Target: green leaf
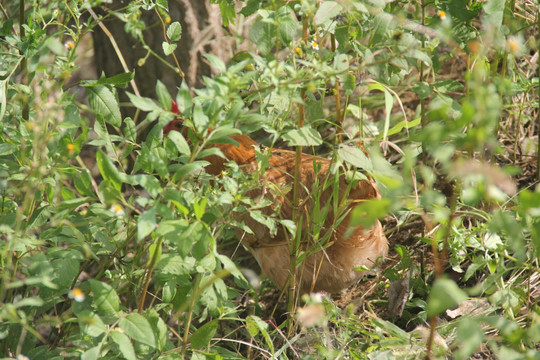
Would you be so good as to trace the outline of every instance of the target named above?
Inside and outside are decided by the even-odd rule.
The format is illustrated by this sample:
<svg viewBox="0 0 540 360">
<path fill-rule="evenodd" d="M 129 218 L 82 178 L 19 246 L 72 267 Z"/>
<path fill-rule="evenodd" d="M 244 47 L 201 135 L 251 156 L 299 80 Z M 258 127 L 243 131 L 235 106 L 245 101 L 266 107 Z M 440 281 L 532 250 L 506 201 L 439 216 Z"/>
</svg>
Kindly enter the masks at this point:
<svg viewBox="0 0 540 360">
<path fill-rule="evenodd" d="M 111 90 L 105 86 L 92 86 L 90 87 L 86 87 L 87 90 L 88 100 L 93 110 L 98 114 L 102 115 L 107 122 L 116 127 L 120 127 L 122 122 L 120 110 L 117 99 Z"/>
<path fill-rule="evenodd" d="M 128 140 L 134 143 L 136 142 L 137 131 L 136 130 L 136 126 L 133 120 L 129 117 L 127 117 L 124 121 L 125 128 L 124 129 L 124 134 Z"/>
<path fill-rule="evenodd" d="M 486 1 L 483 7 L 486 17 L 487 22 L 494 27 L 495 30 L 500 31 L 502 26 L 505 7 L 506 0 L 486 0 Z"/>
<path fill-rule="evenodd" d="M 462 290 L 458 286 L 453 280 L 445 278 L 439 278 L 434 282 L 427 301 L 427 315 L 430 317 L 438 315 L 449 309 L 457 307 L 460 302 L 467 299 L 467 294 Z"/>
<path fill-rule="evenodd" d="M 202 108 L 200 104 L 196 104 L 193 111 L 193 121 L 195 128 L 198 132 L 203 132 L 207 127 L 209 121 L 208 117 L 204 113 Z"/>
<path fill-rule="evenodd" d="M 321 4 L 316 13 L 313 20 L 315 25 L 320 25 L 333 18 L 337 16 L 342 11 L 342 6 L 338 3 L 334 1 L 326 1 Z"/>
<path fill-rule="evenodd" d="M 91 348 L 84 352 L 81 356 L 81 360 L 96 360 L 100 358 L 101 346 L 102 348 L 101 344 Z"/>
<path fill-rule="evenodd" d="M 190 91 L 187 87 L 186 82 L 183 82 L 180 88 L 176 97 L 176 101 L 178 108 L 181 113 L 186 113 L 186 115 L 190 113 L 193 105 L 193 102 Z"/>
<path fill-rule="evenodd" d="M 135 72 L 129 72 L 120 74 L 110 77 L 106 77 L 103 73 L 98 80 L 82 81 L 81 85 L 88 87 L 104 85 L 112 85 L 123 88 L 127 86 L 127 84 L 134 78 Z"/>
<path fill-rule="evenodd" d="M 388 131 L 389 129 L 391 112 L 393 107 L 394 101 L 392 94 L 388 91 L 386 87 L 379 83 L 374 81 L 373 81 L 368 85 L 369 90 L 378 90 L 383 92 L 385 97 L 385 121 L 383 134 L 383 138 L 386 139 L 388 135 Z"/>
<path fill-rule="evenodd" d="M 337 72 L 341 72 L 345 71 L 350 68 L 349 67 L 349 55 L 345 54 L 337 54 L 334 59 L 334 63 L 333 64 L 334 68 Z"/>
<path fill-rule="evenodd" d="M 260 331 L 262 330 L 266 330 L 268 326 L 268 324 L 258 317 L 253 315 L 251 315 L 246 318 L 246 326 L 250 335 L 253 337 L 257 336 Z"/>
<path fill-rule="evenodd" d="M 385 217 L 389 212 L 391 207 L 391 203 L 390 199 L 370 199 L 368 200 L 362 201 L 359 205 L 355 207 L 351 213 L 350 221 L 348 226 L 355 227 L 361 225 L 365 228 L 369 228 L 375 223 L 377 219 L 381 219 Z"/>
<path fill-rule="evenodd" d="M 193 203 L 194 213 L 195 217 L 200 220 L 203 216 L 205 212 L 207 202 L 207 198 L 204 198 L 199 201 L 195 200 Z"/>
<path fill-rule="evenodd" d="M 149 98 L 137 96 L 129 92 L 126 92 L 132 104 L 139 109 L 143 111 L 149 112 L 154 111 L 161 111 L 162 109 L 155 101 Z"/>
<path fill-rule="evenodd" d="M 98 150 L 96 154 L 96 161 L 101 174 L 104 180 L 106 180 L 113 185 L 116 190 L 120 191 L 122 182 L 119 173 L 117 169 L 113 164 L 111 160 L 104 154 L 102 150 Z"/>
<path fill-rule="evenodd" d="M 432 89 L 427 82 L 418 82 L 414 85 L 413 85 L 412 89 L 417 95 L 420 99 L 426 99 L 433 93 Z"/>
<path fill-rule="evenodd" d="M 113 340 L 118 346 L 121 353 L 126 359 L 131 360 L 136 360 L 137 358 L 133 345 L 127 335 L 122 332 L 117 330 L 110 331 L 110 335 Z"/>
<path fill-rule="evenodd" d="M 153 330 L 153 332 L 156 338 L 156 346 L 158 350 L 162 351 L 165 347 L 167 343 L 169 331 L 166 324 L 161 318 L 156 310 L 150 309 L 146 315 L 146 317 L 150 324 Z"/>
<path fill-rule="evenodd" d="M 138 174 L 136 175 L 127 175 L 125 182 L 134 185 L 139 185 L 143 187 L 153 198 L 156 198 L 160 192 L 161 188 L 161 184 L 158 179 L 151 175 Z"/>
<path fill-rule="evenodd" d="M 154 348 L 156 345 L 154 334 L 151 326 L 147 319 L 141 315 L 136 313 L 132 313 L 122 318 L 119 323 L 119 327 L 124 331 L 124 333 L 134 340 L 147 345 Z"/>
<path fill-rule="evenodd" d="M 93 294 L 93 306 L 99 313 L 103 315 L 108 316 L 114 315 L 114 319 L 118 314 L 120 301 L 118 296 L 115 290 L 109 285 L 105 283 L 95 280 L 89 280 Z"/>
<path fill-rule="evenodd" d="M 211 132 L 206 143 L 211 144 L 232 143 L 237 145 L 239 144 L 229 137 L 232 135 L 239 134 L 240 130 L 226 126 L 222 126 L 217 128 Z"/>
<path fill-rule="evenodd" d="M 177 48 L 177 44 L 172 44 L 168 43 L 165 41 L 163 41 L 162 44 L 162 48 L 165 55 L 168 56 L 173 53 L 176 49 Z"/>
<path fill-rule="evenodd" d="M 184 176 L 202 169 L 209 164 L 207 161 L 196 161 L 191 163 L 185 164 L 174 164 L 168 167 L 170 171 L 174 172 L 174 175 L 172 179 L 174 183 L 175 182 Z"/>
<path fill-rule="evenodd" d="M 257 49 L 261 54 L 263 56 L 267 56 L 271 51 L 275 43 L 275 27 L 270 23 L 266 21 L 260 16 L 255 19 L 252 25 L 249 33 L 249 37 L 252 42 L 257 45 Z"/>
<path fill-rule="evenodd" d="M 301 127 L 303 128 L 295 129 L 291 130 L 282 136 L 283 140 L 287 141 L 289 146 L 317 146 L 322 144 L 322 139 L 319 133 L 314 129 L 308 126 Z"/>
<path fill-rule="evenodd" d="M 401 121 L 390 129 L 389 130 L 387 135 L 390 136 L 396 134 L 400 132 L 404 129 L 410 129 L 419 125 L 420 125 L 421 119 L 422 118 L 418 118 L 410 121 L 404 120 Z M 383 135 L 384 134 L 379 134 L 376 139 L 378 140 L 382 139 Z"/>
<path fill-rule="evenodd" d="M 209 322 L 204 325 L 191 335 L 190 339 L 192 348 L 197 349 L 207 346 L 210 342 L 212 338 L 217 330 L 218 326 L 218 320 L 214 320 Z"/>
<path fill-rule="evenodd" d="M 203 54 L 209 62 L 212 67 L 216 69 L 219 73 L 223 73 L 226 72 L 226 66 L 224 62 L 218 57 L 210 53 Z"/>
<path fill-rule="evenodd" d="M 137 224 L 137 240 L 140 241 L 150 234 L 155 229 L 157 224 L 156 219 L 156 212 L 155 208 L 150 208 L 141 214 L 138 219 Z"/>
<path fill-rule="evenodd" d="M 442 80 L 434 82 L 431 84 L 438 92 L 443 93 L 457 92 L 462 91 L 464 87 L 463 84 L 457 81 L 452 79 L 447 79 L 449 80 Z"/>
<path fill-rule="evenodd" d="M 243 16 L 247 17 L 255 13 L 259 8 L 262 0 L 248 0 L 246 5 L 240 12 Z"/>
<path fill-rule="evenodd" d="M 474 319 L 463 316 L 458 325 L 456 340 L 459 345 L 453 353 L 453 357 L 457 360 L 462 359 L 469 359 L 472 354 L 480 347 L 484 340 L 484 331 L 479 323 Z"/>
<path fill-rule="evenodd" d="M 176 131 L 171 131 L 168 135 L 167 137 L 172 141 L 181 155 L 185 155 L 189 157 L 191 156 L 191 150 L 188 143 L 184 137 L 180 132 Z"/>
<path fill-rule="evenodd" d="M 181 39 L 182 31 L 182 27 L 180 23 L 178 22 L 174 22 L 169 25 L 169 26 L 167 30 L 167 37 L 168 37 L 170 41 L 175 42 L 179 41 Z"/>
<path fill-rule="evenodd" d="M 158 100 L 162 108 L 166 110 L 170 110 L 171 109 L 172 101 L 172 97 L 171 97 L 167 88 L 160 80 L 157 80 L 156 85 L 156 92 Z"/>
<path fill-rule="evenodd" d="M 371 161 L 364 153 L 361 149 L 355 146 L 342 145 L 338 150 L 338 154 L 343 160 L 352 165 L 356 167 L 364 170 L 369 171 L 373 170 L 373 165 Z"/>
</svg>

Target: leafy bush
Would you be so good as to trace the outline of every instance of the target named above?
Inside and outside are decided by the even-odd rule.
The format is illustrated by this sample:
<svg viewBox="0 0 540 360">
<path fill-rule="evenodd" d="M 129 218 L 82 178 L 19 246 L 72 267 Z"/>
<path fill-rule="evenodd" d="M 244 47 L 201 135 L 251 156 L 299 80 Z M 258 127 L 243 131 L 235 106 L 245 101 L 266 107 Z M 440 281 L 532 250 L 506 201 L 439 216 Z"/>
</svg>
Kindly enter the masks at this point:
<svg viewBox="0 0 540 360">
<path fill-rule="evenodd" d="M 262 1 L 234 2 L 219 0 L 222 22 L 242 34 L 243 19 L 250 18 L 248 40 L 256 51 L 240 52 L 228 62 L 209 53 L 206 57 L 217 75 L 204 79 L 204 87 L 192 90 L 184 81 L 173 95 L 157 80 L 157 100 L 129 93 L 130 104 L 146 115 L 144 119 L 123 117 L 117 93 L 131 83 L 134 72 L 72 83 L 85 37 L 102 21 L 88 7 L 107 9 L 101 2 L 38 2 L 4 5 L 0 73 L 0 193 L 1 275 L 0 347 L 6 357 L 29 358 L 225 358 L 416 358 L 422 356 L 463 359 L 473 356 L 538 360 L 539 318 L 540 193 L 538 189 L 538 70 L 538 3 L 493 1 L 467 3 L 453 0 L 413 4 L 408 2 Z M 227 142 L 231 133 L 252 133 L 268 146 L 299 147 L 335 159 L 336 164 L 361 168 L 379 183 L 384 200 L 366 202 L 354 210 L 355 221 L 362 223 L 385 217 L 393 250 L 381 273 L 363 283 L 357 299 L 336 301 L 323 294 L 306 295 L 302 308 L 290 304 L 288 321 L 269 316 L 277 300 L 267 295 L 268 282 L 259 287 L 240 270 L 235 229 L 251 231 L 234 216 L 246 212 L 267 227 L 285 226 L 295 232 L 294 222 L 260 214 L 261 206 L 246 194 L 257 185 L 256 174 L 246 174 L 232 162 L 223 176 L 215 177 L 204 172 L 206 156 L 219 154 L 212 144 Z M 141 41 L 141 11 L 168 12 L 165 1 L 134 2 L 113 16 L 125 15 L 126 29 Z M 171 54 L 182 33 L 178 21 L 164 26 L 163 56 Z M 163 135 L 163 127 L 177 116 L 171 110 L 174 99 L 190 133 Z M 362 144 L 371 154 L 366 157 L 354 144 Z M 89 158 L 94 158 L 98 171 L 93 171 Z M 264 170 L 263 150 L 258 158 Z"/>
</svg>

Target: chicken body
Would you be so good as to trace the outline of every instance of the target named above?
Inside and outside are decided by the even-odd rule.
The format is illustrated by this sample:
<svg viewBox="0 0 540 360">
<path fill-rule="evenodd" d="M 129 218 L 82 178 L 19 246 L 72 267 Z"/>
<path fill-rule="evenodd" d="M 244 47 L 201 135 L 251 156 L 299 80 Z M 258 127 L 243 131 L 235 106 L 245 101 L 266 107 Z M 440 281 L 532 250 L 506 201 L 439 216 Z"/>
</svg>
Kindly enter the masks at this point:
<svg viewBox="0 0 540 360">
<path fill-rule="evenodd" d="M 302 153 L 300 167 L 300 188 L 299 193 L 300 205 L 296 213 L 297 217 L 301 215 L 301 233 L 300 250 L 306 252 L 306 257 L 296 268 L 296 281 L 300 292 L 323 291 L 334 293 L 352 285 L 362 277 L 363 272 L 354 269 L 363 266 L 370 268 L 375 264 L 378 258 L 386 256 L 388 249 L 388 243 L 383 231 L 381 224 L 378 220 L 369 229 L 349 227 L 350 211 L 356 204 L 367 199 L 381 198 L 374 180 L 359 180 L 354 187 L 348 185 L 343 174 L 336 178 L 327 176 L 331 165 L 331 160 Z M 292 235 L 283 227 L 278 227 L 277 233 L 272 236 L 268 228 L 246 213 L 239 216 L 237 220 L 242 221 L 252 230 L 252 234 L 239 230 L 237 234 L 242 242 L 256 258 L 264 273 L 281 290 L 287 285 L 290 271 L 290 244 Z M 268 167 L 260 178 L 260 187 L 247 193 L 251 199 L 270 198 L 272 204 L 262 209 L 263 214 L 270 215 L 277 211 L 279 218 L 291 220 L 297 223 L 297 219 L 293 219 L 293 189 L 296 153 L 288 150 L 269 149 Z M 207 172 L 216 176 L 222 173 L 228 160 L 234 161 L 246 172 L 257 171 L 256 155 L 255 148 L 259 145 L 247 135 L 235 135 L 231 137 L 239 144 L 216 144 L 226 158 L 211 156 L 205 159 L 211 163 L 206 167 Z M 310 217 L 319 211 L 324 211 L 318 224 L 314 224 Z M 335 207 L 335 196 L 341 206 Z M 173 130 L 172 126 L 165 131 Z"/>
</svg>

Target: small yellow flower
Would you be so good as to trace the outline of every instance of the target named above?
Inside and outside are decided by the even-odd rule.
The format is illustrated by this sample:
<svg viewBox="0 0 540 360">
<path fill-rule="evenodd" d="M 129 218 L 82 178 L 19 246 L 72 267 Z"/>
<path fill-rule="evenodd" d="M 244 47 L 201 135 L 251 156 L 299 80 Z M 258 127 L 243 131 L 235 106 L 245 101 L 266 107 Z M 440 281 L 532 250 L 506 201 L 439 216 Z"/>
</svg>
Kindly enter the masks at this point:
<svg viewBox="0 0 540 360">
<path fill-rule="evenodd" d="M 114 213 L 115 216 L 119 217 L 123 216 L 124 212 L 122 206 L 118 204 L 115 204 L 111 206 L 110 211 Z"/>
<path fill-rule="evenodd" d="M 172 20 L 171 19 L 168 15 L 165 19 L 165 22 L 168 24 L 170 24 Z"/>
<path fill-rule="evenodd" d="M 85 296 L 84 292 L 80 289 L 78 288 L 74 288 L 68 293 L 68 297 L 76 301 L 77 302 L 82 302 L 85 300 Z"/>
<path fill-rule="evenodd" d="M 297 46 L 294 50 L 298 55 L 302 55 L 302 49 L 298 47 Z"/>
<path fill-rule="evenodd" d="M 437 12 L 437 16 L 442 20 L 445 20 L 446 18 L 446 12 L 442 10 L 440 10 Z"/>
<path fill-rule="evenodd" d="M 68 143 L 66 147 L 68 151 L 68 152 L 72 153 L 75 149 L 75 145 L 71 143 L 69 145 Z"/>
<path fill-rule="evenodd" d="M 315 50 L 319 50 L 319 46 L 317 42 L 316 41 L 312 41 L 311 44 L 312 48 Z"/>
<path fill-rule="evenodd" d="M 522 46 L 518 38 L 514 37 L 515 36 L 511 36 L 507 38 L 506 43 L 506 47 L 507 51 L 508 51 L 515 55 L 519 54 L 521 51 Z"/>
<path fill-rule="evenodd" d="M 65 47 L 68 49 L 73 49 L 75 47 L 75 43 L 72 41 L 68 41 L 65 43 Z"/>
</svg>

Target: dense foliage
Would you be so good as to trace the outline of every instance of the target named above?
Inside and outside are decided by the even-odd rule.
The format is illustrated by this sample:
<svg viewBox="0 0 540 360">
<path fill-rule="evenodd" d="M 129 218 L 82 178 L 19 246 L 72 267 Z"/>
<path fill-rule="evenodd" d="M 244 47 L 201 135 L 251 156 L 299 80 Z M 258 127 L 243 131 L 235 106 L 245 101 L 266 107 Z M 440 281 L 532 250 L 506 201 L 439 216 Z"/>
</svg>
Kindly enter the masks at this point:
<svg viewBox="0 0 540 360">
<path fill-rule="evenodd" d="M 138 95 L 132 72 L 73 82 L 83 70 L 78 62 L 90 32 L 112 15 L 124 19 L 127 31 L 140 39 L 141 12 L 158 11 L 163 22 L 154 28 L 164 40 L 162 58 L 175 67 L 171 54 L 183 33 L 180 24 L 169 16 L 166 0 L 133 1 L 119 11 L 107 12 L 107 1 L 31 1 L 1 5 L 0 53 L 0 348 L 5 357 L 38 359 L 187 358 L 200 359 L 286 358 L 327 359 L 465 358 L 539 359 L 540 327 L 540 189 L 538 183 L 539 85 L 539 4 L 533 1 L 342 1 L 217 0 L 223 22 L 237 42 L 232 60 L 206 54 L 215 72 L 198 90 L 183 82 L 173 94 L 156 81 L 156 100 Z M 246 212 L 271 229 L 284 225 L 293 235 L 297 228 L 293 221 L 261 215 L 264 204 L 245 195 L 258 184 L 258 173 L 247 175 L 233 163 L 217 178 L 204 173 L 205 157 L 217 151 L 211 146 L 238 132 L 249 133 L 266 146 L 295 147 L 335 159 L 336 169 L 359 168 L 377 181 L 384 198 L 359 204 L 353 215 L 359 225 L 384 217 L 392 252 L 379 273 L 335 300 L 328 294 L 313 294 L 292 305 L 270 291 L 273 286 L 241 268 L 255 266 L 248 256 L 238 256 L 237 228 L 249 231 L 233 214 Z M 163 127 L 176 116 L 170 110 L 174 99 L 190 132 L 163 137 Z M 139 109 L 135 118 L 123 117 L 121 105 Z M 131 104 L 119 104 L 117 91 L 127 89 Z M 260 172 L 265 170 L 265 151 L 260 148 Z M 271 314 L 288 311 L 288 319 Z M 101 9 L 99 17 L 89 6 Z"/>
</svg>

